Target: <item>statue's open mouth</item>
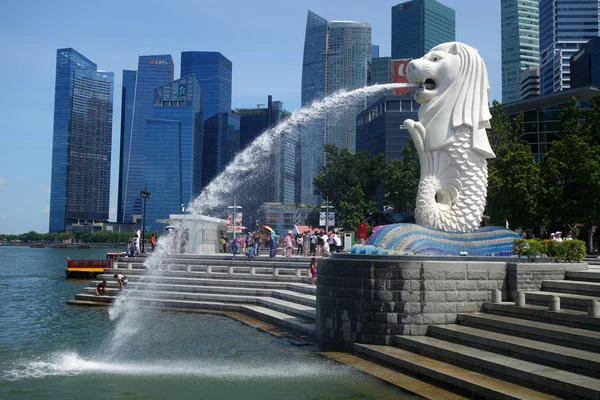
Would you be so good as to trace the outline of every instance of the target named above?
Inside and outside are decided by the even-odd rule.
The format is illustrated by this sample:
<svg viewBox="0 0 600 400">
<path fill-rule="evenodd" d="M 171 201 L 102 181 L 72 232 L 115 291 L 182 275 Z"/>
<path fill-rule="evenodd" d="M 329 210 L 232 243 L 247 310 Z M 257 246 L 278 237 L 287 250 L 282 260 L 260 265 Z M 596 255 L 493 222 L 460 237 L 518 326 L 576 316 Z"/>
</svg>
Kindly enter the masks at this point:
<svg viewBox="0 0 600 400">
<path fill-rule="evenodd" d="M 435 89 L 437 85 L 436 84 L 434 80 L 430 78 L 429 78 L 422 82 L 416 82 L 417 88 L 417 92 L 421 92 L 425 89 L 427 90 L 431 90 Z"/>
</svg>

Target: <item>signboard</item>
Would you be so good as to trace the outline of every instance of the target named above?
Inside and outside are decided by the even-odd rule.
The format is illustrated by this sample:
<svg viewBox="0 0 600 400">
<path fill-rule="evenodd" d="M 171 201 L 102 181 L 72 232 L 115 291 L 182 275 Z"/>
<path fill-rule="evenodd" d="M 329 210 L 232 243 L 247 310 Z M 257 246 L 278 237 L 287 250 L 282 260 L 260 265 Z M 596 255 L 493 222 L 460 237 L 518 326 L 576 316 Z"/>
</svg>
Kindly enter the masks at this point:
<svg viewBox="0 0 600 400">
<path fill-rule="evenodd" d="M 325 211 L 321 211 L 319 217 L 319 226 L 323 226 L 327 225 L 329 227 L 334 227 L 335 225 L 335 211 L 329 211 L 328 215 L 329 219 L 329 221 L 326 225 L 326 213 Z"/>
<path fill-rule="evenodd" d="M 233 214 L 228 214 L 227 219 L 229 223 L 228 232 L 233 232 L 233 230 L 235 226 L 235 232 L 241 232 L 244 228 L 242 225 L 242 219 L 243 213 L 241 212 L 236 212 L 235 215 L 235 222 L 234 224 L 233 218 Z"/>
<path fill-rule="evenodd" d="M 357 235 L 359 240 L 362 239 L 367 240 L 367 225 L 365 224 L 359 224 L 358 227 L 358 235 Z"/>
<path fill-rule="evenodd" d="M 412 59 L 404 59 L 400 60 L 393 60 L 393 70 L 392 83 L 408 83 L 408 80 L 406 76 L 406 68 L 408 64 Z M 393 91 L 395 95 L 406 95 L 406 94 L 410 95 L 412 92 L 412 87 L 407 87 L 405 88 L 394 89 Z"/>
</svg>

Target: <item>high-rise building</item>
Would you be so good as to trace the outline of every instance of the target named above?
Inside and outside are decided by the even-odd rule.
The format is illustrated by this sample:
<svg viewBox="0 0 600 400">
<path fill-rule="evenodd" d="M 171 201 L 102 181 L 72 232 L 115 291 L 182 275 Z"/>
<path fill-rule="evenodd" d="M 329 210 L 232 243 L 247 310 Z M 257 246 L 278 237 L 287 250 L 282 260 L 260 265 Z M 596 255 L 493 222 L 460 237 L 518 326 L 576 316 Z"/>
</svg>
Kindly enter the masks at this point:
<svg viewBox="0 0 600 400">
<path fill-rule="evenodd" d="M 600 36 L 597 36 L 589 41 L 575 54 L 570 58 L 570 75 L 571 87 L 575 88 L 592 85 L 600 86 Z"/>
<path fill-rule="evenodd" d="M 133 71 L 124 71 L 122 95 L 123 110 L 121 130 L 121 154 L 119 200 L 117 213 L 122 219 L 117 222 L 129 223 L 134 222 L 134 216 L 139 217 L 142 213 L 142 200 L 139 195 L 144 188 L 144 169 L 145 165 L 144 146 L 144 136 L 146 120 L 154 117 L 155 89 L 174 80 L 174 67 L 171 55 L 149 55 L 139 57 L 137 73 Z M 135 86 L 131 85 L 135 75 Z M 130 96 L 133 89 L 133 98 Z"/>
<path fill-rule="evenodd" d="M 521 96 L 521 72 L 530 67 L 534 68 L 539 66 L 539 23 L 538 0 L 501 0 L 501 7 L 502 86 L 502 99 L 505 103 L 519 100 Z"/>
<path fill-rule="evenodd" d="M 524 99 L 532 97 L 539 96 L 540 92 L 539 67 L 529 67 L 522 71 L 520 77 L 520 99 Z"/>
<path fill-rule="evenodd" d="M 91 223 L 95 220 L 107 220 L 109 215 L 110 179 L 114 76 L 112 72 L 99 71 L 96 64 L 71 48 L 57 49 L 54 117 L 49 232 L 64 232 L 69 225 Z"/>
<path fill-rule="evenodd" d="M 302 80 L 302 106 L 308 105 L 312 102 L 341 90 L 352 90 L 365 86 L 367 82 L 368 65 L 371 58 L 371 26 L 366 23 L 351 21 L 335 21 L 329 22 L 311 11 L 308 12 L 304 50 Z M 356 115 L 364 106 L 347 107 L 336 112 L 330 113 L 322 120 L 313 122 L 311 127 L 304 126 L 303 131 L 311 131 L 313 137 L 304 140 L 301 149 L 301 200 L 305 203 L 316 203 L 319 199 L 314 195 L 313 180 L 323 166 L 324 144 L 331 144 L 355 152 L 355 121 Z"/>
<path fill-rule="evenodd" d="M 181 76 L 185 76 L 190 74 L 194 74 L 203 93 L 203 107 L 204 121 L 210 118 L 217 113 L 227 113 L 231 111 L 232 87 L 232 62 L 219 52 L 193 51 L 181 52 Z"/>
<path fill-rule="evenodd" d="M 189 75 L 155 89 L 153 118 L 146 120 L 144 136 L 144 188 L 153 194 L 151 200 L 146 203 L 146 227 L 150 230 L 158 230 L 162 225 L 156 221 L 169 219 L 169 214 L 178 213 L 182 204 L 186 206 L 200 193 L 202 173 L 203 128 L 202 107 L 202 93 L 194 75 Z"/>
<path fill-rule="evenodd" d="M 239 115 L 230 112 L 226 113 L 217 113 L 204 122 L 204 135 L 202 165 L 202 187 L 206 186 L 221 172 L 222 172 L 240 149 L 240 119 Z"/>
<path fill-rule="evenodd" d="M 600 0 L 539 0 L 540 51 L 540 91 L 542 95 L 570 88 L 570 58 L 591 39 L 600 35 Z"/>
<path fill-rule="evenodd" d="M 392 7 L 391 57 L 396 60 L 401 59 L 420 58 L 432 48 L 441 43 L 455 41 L 455 10 L 435 0 L 411 0 Z"/>
</svg>

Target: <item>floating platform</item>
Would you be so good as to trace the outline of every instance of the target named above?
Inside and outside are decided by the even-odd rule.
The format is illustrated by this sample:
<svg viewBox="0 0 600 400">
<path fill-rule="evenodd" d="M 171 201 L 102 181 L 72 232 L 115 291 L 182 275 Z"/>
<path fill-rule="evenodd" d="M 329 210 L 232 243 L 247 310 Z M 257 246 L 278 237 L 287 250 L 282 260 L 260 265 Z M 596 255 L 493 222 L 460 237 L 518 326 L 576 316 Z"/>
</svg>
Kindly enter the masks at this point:
<svg viewBox="0 0 600 400">
<path fill-rule="evenodd" d="M 492 226 L 483 227 L 474 232 L 463 233 L 459 232 L 449 232 L 414 224 L 399 223 L 382 226 L 374 233 L 366 244 L 358 244 L 353 246 L 351 252 L 355 254 L 402 255 L 451 255 L 488 256 L 505 257 L 513 255 L 512 247 L 514 240 L 521 237 L 513 231 L 504 227 Z"/>
</svg>

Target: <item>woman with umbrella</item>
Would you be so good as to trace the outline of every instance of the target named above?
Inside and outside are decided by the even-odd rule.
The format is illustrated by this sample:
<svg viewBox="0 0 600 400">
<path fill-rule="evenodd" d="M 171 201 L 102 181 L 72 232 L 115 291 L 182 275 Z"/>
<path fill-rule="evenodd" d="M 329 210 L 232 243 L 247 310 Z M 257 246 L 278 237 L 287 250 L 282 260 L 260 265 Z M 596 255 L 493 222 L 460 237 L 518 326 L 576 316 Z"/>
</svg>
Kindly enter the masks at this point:
<svg viewBox="0 0 600 400">
<path fill-rule="evenodd" d="M 275 257 L 277 253 L 277 242 L 279 237 L 271 227 L 267 225 L 263 225 L 263 228 L 266 230 L 267 238 L 270 236 L 270 257 Z"/>
</svg>

